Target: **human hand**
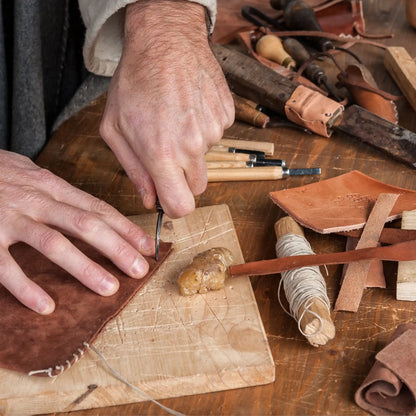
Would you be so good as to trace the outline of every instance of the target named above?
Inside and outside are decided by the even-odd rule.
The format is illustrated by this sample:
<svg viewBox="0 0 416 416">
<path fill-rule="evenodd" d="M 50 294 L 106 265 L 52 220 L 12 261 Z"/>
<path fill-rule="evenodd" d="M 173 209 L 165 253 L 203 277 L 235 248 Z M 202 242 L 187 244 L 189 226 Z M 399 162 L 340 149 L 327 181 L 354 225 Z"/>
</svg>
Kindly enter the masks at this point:
<svg viewBox="0 0 416 416">
<path fill-rule="evenodd" d="M 142 255 L 154 255 L 154 240 L 146 235 L 144 231 L 130 221 L 108 204 L 76 188 L 50 172 L 37 166 L 29 159 L 23 156 L 0 150 L 0 283 L 8 289 L 17 299 L 29 308 L 41 314 L 50 314 L 54 309 L 55 305 L 53 300 L 48 294 L 25 275 L 8 251 L 9 246 L 17 242 L 24 242 L 36 249 L 92 290 L 101 295 L 108 296 L 116 292 L 119 286 L 118 280 L 103 268 L 88 258 L 73 245 L 61 232 L 71 235 L 88 243 L 106 256 L 122 271 L 133 278 L 142 278 L 148 272 L 148 265 Z"/>
<path fill-rule="evenodd" d="M 173 219 L 191 213 L 195 206 L 194 196 L 203 192 L 207 184 L 205 154 L 212 145 L 221 139 L 224 129 L 232 124 L 234 117 L 234 106 L 231 94 L 221 69 L 209 47 L 205 19 L 205 9 L 200 4 L 184 0 L 140 0 L 127 7 L 125 23 L 125 37 L 122 57 L 110 85 L 107 102 L 99 132 L 115 154 L 128 175 L 140 193 L 145 207 L 149 209 L 155 206 L 156 193 L 166 214 Z"/>
</svg>

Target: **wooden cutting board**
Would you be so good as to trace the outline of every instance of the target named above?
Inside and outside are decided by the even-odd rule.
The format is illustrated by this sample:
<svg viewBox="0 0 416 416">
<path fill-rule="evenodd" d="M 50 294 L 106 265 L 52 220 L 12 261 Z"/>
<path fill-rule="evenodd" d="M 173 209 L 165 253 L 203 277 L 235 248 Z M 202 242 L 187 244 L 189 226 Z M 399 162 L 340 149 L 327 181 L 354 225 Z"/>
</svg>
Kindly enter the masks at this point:
<svg viewBox="0 0 416 416">
<path fill-rule="evenodd" d="M 174 242 L 174 251 L 150 281 L 118 316 L 108 324 L 93 345 L 104 355 L 112 367 L 140 389 L 153 398 L 159 399 L 231 389 L 274 382 L 275 368 L 250 282 L 248 277 L 231 278 L 227 281 L 224 289 L 206 294 L 184 297 L 180 295 L 176 281 L 179 271 L 187 265 L 197 253 L 213 247 L 228 247 L 233 253 L 236 264 L 244 261 L 229 211 L 226 205 L 197 208 L 193 214 L 181 219 L 173 220 L 165 218 L 162 230 L 162 240 Z M 0 414 L 15 415 L 48 413 L 109 406 L 147 400 L 110 373 L 100 358 L 90 349 L 74 366 L 55 379 L 32 377 L 6 370 L 0 369 Z M 150 234 L 154 234 L 156 214 L 129 217 Z M 21 344 L 15 348 L 24 348 L 24 338 Z"/>
</svg>

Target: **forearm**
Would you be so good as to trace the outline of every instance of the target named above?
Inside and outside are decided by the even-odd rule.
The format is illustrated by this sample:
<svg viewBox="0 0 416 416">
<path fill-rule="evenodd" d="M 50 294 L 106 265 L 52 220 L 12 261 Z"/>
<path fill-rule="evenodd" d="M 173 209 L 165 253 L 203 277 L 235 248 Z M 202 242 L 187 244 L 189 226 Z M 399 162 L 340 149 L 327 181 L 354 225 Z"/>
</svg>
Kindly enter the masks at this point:
<svg viewBox="0 0 416 416">
<path fill-rule="evenodd" d="M 90 71 L 99 75 L 112 76 L 118 64 L 121 55 L 124 42 L 124 35 L 125 13 L 128 5 L 136 3 L 134 0 L 79 0 L 80 10 L 87 30 L 83 53 L 86 66 Z M 183 3 L 188 3 L 203 6 L 209 17 L 209 31 L 212 32 L 214 25 L 216 14 L 216 0 L 184 0 Z M 163 1 L 151 0 L 146 1 L 161 9 L 160 5 Z M 177 7 L 182 7 L 182 4 L 177 4 L 176 0 L 170 0 L 178 13 Z M 158 22 L 158 26 L 166 27 L 165 20 Z"/>
</svg>

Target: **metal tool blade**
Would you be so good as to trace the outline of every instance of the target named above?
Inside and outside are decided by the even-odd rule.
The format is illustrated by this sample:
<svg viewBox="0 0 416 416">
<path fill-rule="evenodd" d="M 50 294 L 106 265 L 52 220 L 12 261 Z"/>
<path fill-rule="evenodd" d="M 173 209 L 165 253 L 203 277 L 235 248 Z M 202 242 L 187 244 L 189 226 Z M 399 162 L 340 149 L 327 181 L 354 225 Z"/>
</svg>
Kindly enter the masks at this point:
<svg viewBox="0 0 416 416">
<path fill-rule="evenodd" d="M 158 261 L 159 255 L 160 238 L 162 222 L 164 212 L 158 198 L 156 201 L 156 209 L 158 213 L 156 228 L 155 239 L 155 260 Z"/>
<path fill-rule="evenodd" d="M 283 168 L 283 175 L 286 176 L 292 176 L 311 175 L 317 175 L 321 174 L 321 168 L 303 168 L 295 169 Z"/>
<path fill-rule="evenodd" d="M 403 128 L 357 105 L 351 105 L 345 109 L 341 123 L 333 127 L 334 129 L 355 137 L 362 141 L 388 153 L 396 159 L 402 162 L 409 164 L 416 169 L 416 133 Z"/>
</svg>

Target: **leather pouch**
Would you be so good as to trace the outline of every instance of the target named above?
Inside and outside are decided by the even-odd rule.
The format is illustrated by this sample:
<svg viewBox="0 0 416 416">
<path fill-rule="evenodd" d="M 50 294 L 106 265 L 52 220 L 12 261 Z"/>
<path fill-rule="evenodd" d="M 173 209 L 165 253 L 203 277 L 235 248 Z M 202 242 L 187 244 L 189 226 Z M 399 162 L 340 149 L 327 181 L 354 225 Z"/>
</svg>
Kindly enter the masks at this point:
<svg viewBox="0 0 416 416">
<path fill-rule="evenodd" d="M 318 20 L 324 32 L 333 33 L 339 35 L 353 36 L 365 34 L 365 24 L 362 7 L 362 0 L 354 0 L 344 1 L 340 0 L 321 2 L 318 6 L 316 1 L 310 0 L 306 0 L 314 9 Z"/>
</svg>

